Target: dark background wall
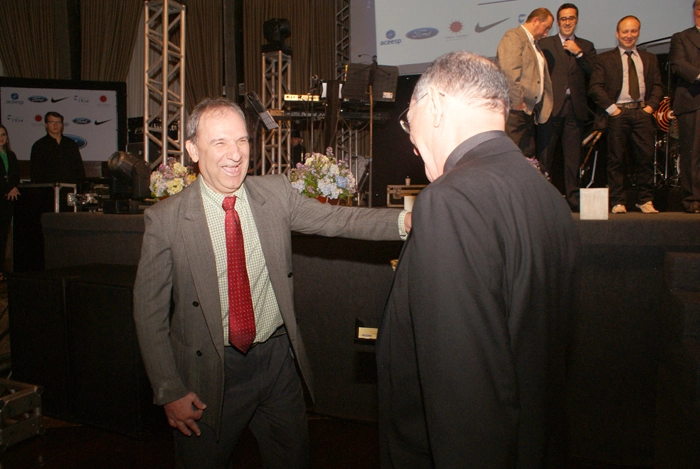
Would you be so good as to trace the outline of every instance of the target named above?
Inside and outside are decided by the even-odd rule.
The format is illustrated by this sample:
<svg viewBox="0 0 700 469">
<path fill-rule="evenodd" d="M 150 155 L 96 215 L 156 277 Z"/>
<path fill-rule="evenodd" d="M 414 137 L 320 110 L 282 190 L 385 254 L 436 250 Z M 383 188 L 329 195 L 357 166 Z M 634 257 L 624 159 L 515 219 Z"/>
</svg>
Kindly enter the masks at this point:
<svg viewBox="0 0 700 469">
<path fill-rule="evenodd" d="M 409 137 L 402 129 L 398 121 L 399 115 L 408 107 L 414 86 L 420 75 L 399 76 L 397 87 L 396 102 L 381 109 L 389 114 L 388 121 L 384 124 L 374 126 L 373 145 L 373 206 L 385 206 L 387 199 L 386 191 L 387 185 L 403 185 L 406 177 L 411 177 L 411 184 L 428 184 L 428 180 L 425 175 L 423 162 L 420 157 L 414 154 L 412 145 Z"/>
</svg>

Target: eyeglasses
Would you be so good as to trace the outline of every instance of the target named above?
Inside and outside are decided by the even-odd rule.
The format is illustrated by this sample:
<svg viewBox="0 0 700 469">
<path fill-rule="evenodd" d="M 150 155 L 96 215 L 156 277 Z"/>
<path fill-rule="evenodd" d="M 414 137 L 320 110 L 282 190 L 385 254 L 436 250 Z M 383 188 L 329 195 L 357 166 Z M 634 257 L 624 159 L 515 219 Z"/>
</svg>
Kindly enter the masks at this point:
<svg viewBox="0 0 700 469">
<path fill-rule="evenodd" d="M 559 21 L 563 23 L 568 22 L 573 22 L 577 20 L 577 17 L 575 16 L 572 16 L 568 17 L 561 17 L 560 16 Z"/>
<path fill-rule="evenodd" d="M 410 109 L 410 104 L 400 115 L 398 120 L 401 127 L 407 134 L 410 134 L 410 124 L 407 118 L 407 113 Z M 415 103 L 418 103 L 421 99 L 427 95 L 427 91 L 417 99 L 416 98 Z M 404 116 L 406 116 L 406 119 L 404 119 Z"/>
</svg>

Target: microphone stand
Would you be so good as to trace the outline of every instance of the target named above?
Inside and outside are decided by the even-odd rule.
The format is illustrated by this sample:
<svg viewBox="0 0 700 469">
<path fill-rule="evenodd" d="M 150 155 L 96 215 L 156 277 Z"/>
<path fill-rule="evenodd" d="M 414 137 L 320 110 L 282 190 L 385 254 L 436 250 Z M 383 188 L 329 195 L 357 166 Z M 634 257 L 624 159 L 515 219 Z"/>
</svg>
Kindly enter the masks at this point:
<svg viewBox="0 0 700 469">
<path fill-rule="evenodd" d="M 376 55 L 372 57 L 372 63 L 370 67 L 368 85 L 369 100 L 370 104 L 369 125 L 369 187 L 368 208 L 372 208 L 373 190 L 373 111 L 374 102 L 373 99 L 373 84 L 377 69 L 377 57 Z"/>
</svg>

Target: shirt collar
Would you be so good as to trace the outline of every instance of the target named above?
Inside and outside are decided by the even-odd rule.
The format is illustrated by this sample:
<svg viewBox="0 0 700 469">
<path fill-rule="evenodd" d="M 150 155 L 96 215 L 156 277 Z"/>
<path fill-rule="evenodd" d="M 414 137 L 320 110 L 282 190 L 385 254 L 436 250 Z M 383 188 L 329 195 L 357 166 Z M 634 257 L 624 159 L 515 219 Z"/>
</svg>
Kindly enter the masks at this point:
<svg viewBox="0 0 700 469">
<path fill-rule="evenodd" d="M 620 50 L 620 55 L 621 57 L 625 55 L 627 51 L 627 50 L 619 46 L 618 47 L 619 52 Z M 633 49 L 629 49 L 634 53 L 631 55 L 635 56 L 639 56 L 639 55 L 637 50 L 635 46 Z"/>
<path fill-rule="evenodd" d="M 222 207 L 223 199 L 228 196 L 219 193 L 213 190 L 205 181 L 202 175 L 200 174 L 200 181 L 202 196 L 209 201 L 218 207 Z M 244 183 L 239 189 L 232 194 L 247 204 L 247 194 L 245 190 Z"/>
<path fill-rule="evenodd" d="M 558 33 L 559 36 L 562 43 L 564 43 L 567 39 L 574 40 L 575 40 L 575 35 L 573 35 L 569 37 L 565 37 L 560 34 L 562 33 Z"/>
<path fill-rule="evenodd" d="M 446 173 L 453 169 L 457 164 L 468 152 L 485 142 L 505 135 L 504 131 L 497 130 L 492 131 L 486 131 L 471 137 L 463 142 L 454 149 L 446 160 L 443 173 Z"/>
<path fill-rule="evenodd" d="M 524 25 L 520 25 L 526 33 L 528 38 L 530 42 L 534 44 L 534 38 L 530 32 L 529 32 L 527 28 L 524 27 Z"/>
</svg>

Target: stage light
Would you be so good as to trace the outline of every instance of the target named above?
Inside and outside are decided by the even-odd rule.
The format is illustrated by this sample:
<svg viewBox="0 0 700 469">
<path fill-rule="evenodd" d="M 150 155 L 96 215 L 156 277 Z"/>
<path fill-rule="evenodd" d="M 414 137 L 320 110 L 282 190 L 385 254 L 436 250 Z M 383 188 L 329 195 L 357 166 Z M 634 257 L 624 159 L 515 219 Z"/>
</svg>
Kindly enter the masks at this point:
<svg viewBox="0 0 700 469">
<path fill-rule="evenodd" d="M 151 167 L 142 159 L 138 158 L 131 154 L 123 151 L 119 151 L 112 154 L 108 161 L 108 167 L 113 177 L 128 186 L 130 190 L 128 195 L 135 199 L 143 199 L 150 196 L 150 181 Z"/>
<path fill-rule="evenodd" d="M 290 22 L 286 19 L 274 18 L 264 22 L 263 27 L 263 33 L 265 38 L 268 43 L 262 46 L 262 53 L 270 52 L 281 51 L 285 54 L 290 55 L 292 54 L 292 47 L 283 43 L 291 34 Z"/>
</svg>

